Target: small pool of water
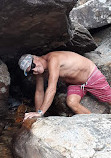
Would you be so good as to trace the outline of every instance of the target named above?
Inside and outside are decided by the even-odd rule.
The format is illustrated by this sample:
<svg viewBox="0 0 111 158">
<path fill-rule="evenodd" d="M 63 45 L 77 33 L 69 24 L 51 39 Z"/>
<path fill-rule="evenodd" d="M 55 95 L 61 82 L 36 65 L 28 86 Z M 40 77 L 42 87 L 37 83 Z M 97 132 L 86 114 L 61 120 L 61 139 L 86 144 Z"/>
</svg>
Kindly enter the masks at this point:
<svg viewBox="0 0 111 158">
<path fill-rule="evenodd" d="M 33 109 L 34 107 L 27 106 L 24 104 L 22 104 L 15 108 L 16 107 L 14 107 L 8 110 L 7 116 L 4 116 L 6 117 L 0 119 L 0 158 L 13 158 L 12 143 L 13 135 L 21 128 L 25 112 L 33 111 Z"/>
</svg>

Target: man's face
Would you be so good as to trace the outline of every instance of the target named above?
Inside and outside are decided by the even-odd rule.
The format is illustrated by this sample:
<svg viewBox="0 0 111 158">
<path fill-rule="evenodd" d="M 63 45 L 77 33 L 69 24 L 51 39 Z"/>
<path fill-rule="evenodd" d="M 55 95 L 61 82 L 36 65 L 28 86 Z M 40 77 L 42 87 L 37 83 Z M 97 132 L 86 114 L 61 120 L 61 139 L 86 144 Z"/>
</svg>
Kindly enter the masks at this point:
<svg viewBox="0 0 111 158">
<path fill-rule="evenodd" d="M 36 74 L 41 74 L 45 71 L 44 70 L 42 63 L 39 61 L 37 61 L 33 59 L 31 66 L 27 68 L 27 73 L 29 74 L 33 74 L 38 75 Z"/>
</svg>

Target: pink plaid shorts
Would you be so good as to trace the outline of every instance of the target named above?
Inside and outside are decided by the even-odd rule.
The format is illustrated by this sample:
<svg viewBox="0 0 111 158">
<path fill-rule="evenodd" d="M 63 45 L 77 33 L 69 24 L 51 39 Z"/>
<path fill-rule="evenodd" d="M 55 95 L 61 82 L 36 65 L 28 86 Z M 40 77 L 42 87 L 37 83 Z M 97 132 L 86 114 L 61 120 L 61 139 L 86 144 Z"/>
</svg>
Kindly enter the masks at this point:
<svg viewBox="0 0 111 158">
<path fill-rule="evenodd" d="M 81 85 L 69 85 L 67 89 L 67 96 L 71 95 L 72 94 L 76 94 L 80 96 L 81 96 L 81 98 L 85 95 L 86 95 L 87 92 L 89 92 L 98 98 L 100 101 L 105 102 L 111 102 L 111 88 L 108 83 L 105 77 L 97 67 L 95 67 L 94 71 L 92 73 L 89 77 L 86 83 Z"/>
</svg>

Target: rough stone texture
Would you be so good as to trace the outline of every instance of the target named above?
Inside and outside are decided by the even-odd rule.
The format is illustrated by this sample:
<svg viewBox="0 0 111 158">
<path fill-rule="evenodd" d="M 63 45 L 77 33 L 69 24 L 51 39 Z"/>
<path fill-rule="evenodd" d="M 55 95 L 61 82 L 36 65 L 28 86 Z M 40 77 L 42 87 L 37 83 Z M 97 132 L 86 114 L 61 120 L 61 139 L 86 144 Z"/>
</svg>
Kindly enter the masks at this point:
<svg viewBox="0 0 111 158">
<path fill-rule="evenodd" d="M 76 7 L 76 8 L 74 7 L 70 13 L 70 18 L 72 22 L 75 21 L 76 21 L 85 27 L 85 28 L 90 29 L 96 28 L 106 25 L 111 24 L 111 1 L 109 0 L 90 0 L 85 3 L 84 2 L 83 0 L 82 2 L 80 1 L 78 2 L 80 6 Z M 81 4 L 83 5 L 80 5 Z"/>
<path fill-rule="evenodd" d="M 9 90 L 10 80 L 10 76 L 6 65 L 0 60 L 0 116 L 2 116 L 6 114 L 8 107 L 7 109 L 8 98 Z"/>
<path fill-rule="evenodd" d="M 21 158 L 64 158 L 60 152 L 51 148 L 51 147 L 39 139 L 38 139 L 35 137 L 36 142 L 37 140 L 39 141 L 38 146 L 36 143 L 34 148 L 33 146 L 32 141 L 31 139 L 32 135 L 30 132 L 31 125 L 37 120 L 34 119 L 29 119 L 25 121 L 22 127 L 17 133 L 17 134 L 14 135 L 12 142 L 12 146 L 13 150 L 12 150 L 14 158 L 18 157 L 19 156 Z M 25 146 L 25 151 L 24 149 Z"/>
<path fill-rule="evenodd" d="M 87 108 L 92 112 L 90 113 L 101 114 L 109 114 L 110 112 L 110 108 L 108 104 L 108 103 L 101 102 L 96 99 L 95 97 L 90 95 L 89 97 L 88 95 L 86 96 L 83 98 L 82 97 L 81 104 Z"/>
<path fill-rule="evenodd" d="M 72 117 L 56 117 L 38 118 L 36 122 L 33 124 L 31 129 L 29 133 L 30 133 L 30 138 L 29 136 L 27 140 L 27 135 L 26 133 L 22 131 L 17 138 L 15 142 L 16 144 L 16 154 L 22 157 L 23 158 L 27 157 L 28 158 L 50 158 L 50 154 L 53 153 L 53 157 L 55 157 L 55 151 L 60 154 L 57 158 L 61 157 L 70 158 L 110 158 L 111 152 L 111 115 L 92 114 L 88 115 L 84 114 L 86 115 L 75 115 Z M 47 155 L 46 153 L 51 153 Z"/>
<path fill-rule="evenodd" d="M 80 54 L 84 55 L 84 53 L 88 52 L 97 48 L 97 45 L 90 33 L 84 26 L 78 23 L 76 22 L 78 21 L 75 21 L 71 22 L 71 24 L 69 28 L 70 37 L 70 41 L 66 44 L 70 51 L 71 49 L 74 52 L 76 52 Z"/>
</svg>

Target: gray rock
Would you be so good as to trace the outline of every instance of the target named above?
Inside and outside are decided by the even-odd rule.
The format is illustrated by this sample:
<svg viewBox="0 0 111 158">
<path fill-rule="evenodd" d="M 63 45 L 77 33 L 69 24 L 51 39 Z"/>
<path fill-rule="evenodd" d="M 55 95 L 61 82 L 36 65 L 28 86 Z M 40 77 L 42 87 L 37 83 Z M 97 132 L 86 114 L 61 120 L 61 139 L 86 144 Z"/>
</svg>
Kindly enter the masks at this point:
<svg viewBox="0 0 111 158">
<path fill-rule="evenodd" d="M 9 88 L 10 82 L 10 75 L 7 68 L 6 64 L 4 64 L 0 59 L 0 116 L 2 116 L 6 114 L 8 107 L 7 103 L 8 103 Z"/>
<path fill-rule="evenodd" d="M 88 96 L 83 97 L 81 101 L 81 103 L 84 107 L 88 108 L 91 112 L 91 113 L 100 114 L 109 114 L 110 112 L 110 108 L 108 104 L 103 102 L 98 101 L 95 97 L 90 95 L 91 96 L 86 95 Z"/>
<path fill-rule="evenodd" d="M 111 1 L 109 0 L 91 0 L 87 1 L 88 2 L 84 1 L 80 2 L 82 1 L 77 2 L 79 3 L 79 6 L 75 8 L 75 6 L 70 13 L 70 18 L 72 22 L 75 21 L 76 21 L 82 25 L 89 30 L 90 29 L 101 27 L 106 25 L 111 24 Z M 85 2 L 87 3 L 84 3 Z"/>
<path fill-rule="evenodd" d="M 51 148 L 48 144 L 43 142 L 42 140 L 38 139 L 34 136 L 36 141 L 40 143 L 35 144 L 35 141 L 33 145 L 32 138 L 31 139 L 32 135 L 32 133 L 31 135 L 30 130 L 24 127 L 22 127 L 18 132 L 16 136 L 13 139 L 13 144 L 12 142 L 13 150 L 13 154 L 15 158 L 18 156 L 21 158 L 64 158 L 64 157 L 60 152 L 56 150 Z"/>
<path fill-rule="evenodd" d="M 97 45 L 90 33 L 84 26 L 78 23 L 76 22 L 78 21 L 75 21 L 71 22 L 71 24 L 69 28 L 70 37 L 70 41 L 66 44 L 69 49 L 83 55 L 84 53 L 88 52 L 97 48 Z"/>
<path fill-rule="evenodd" d="M 50 154 L 49 155 L 45 154 L 50 150 L 50 153 L 53 153 L 53 157 L 55 157 L 55 153 L 52 151 L 55 151 L 59 153 L 61 158 L 61 156 L 62 156 L 66 158 L 104 158 L 110 158 L 111 152 L 111 115 L 92 114 L 88 115 L 84 114 L 85 115 L 75 115 L 72 117 L 56 117 L 38 118 L 36 122 L 32 125 L 32 127 L 29 132 L 30 134 L 30 138 L 29 136 L 27 140 L 27 135 L 23 132 L 19 133 L 19 135 L 16 140 L 16 152 L 21 158 L 25 158 L 24 153 L 27 158 L 33 158 L 33 155 L 35 156 L 34 158 L 50 158 Z M 37 150 L 39 145 L 41 148 L 39 151 Z M 45 152 L 39 152 L 43 150 L 43 147 Z M 22 144 L 22 149 L 21 147 Z M 34 151 L 33 153 L 31 152 Z"/>
</svg>

